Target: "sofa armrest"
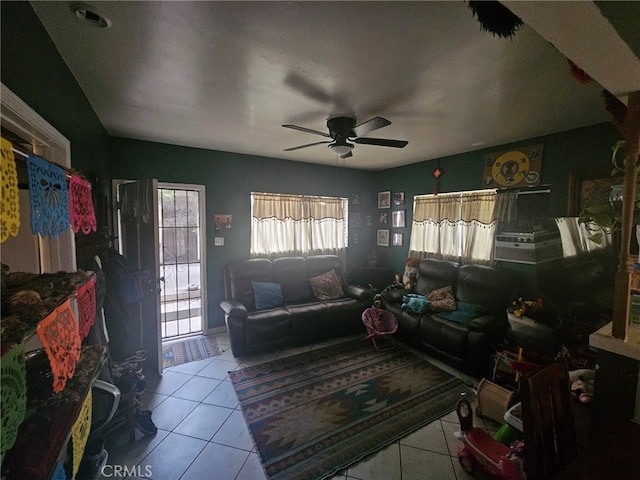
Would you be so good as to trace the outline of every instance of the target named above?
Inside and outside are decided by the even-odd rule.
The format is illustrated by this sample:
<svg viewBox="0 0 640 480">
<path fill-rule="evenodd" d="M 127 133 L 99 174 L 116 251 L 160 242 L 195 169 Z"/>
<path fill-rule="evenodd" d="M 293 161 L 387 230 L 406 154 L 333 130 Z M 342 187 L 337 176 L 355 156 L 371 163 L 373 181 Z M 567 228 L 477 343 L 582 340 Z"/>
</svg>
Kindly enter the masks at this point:
<svg viewBox="0 0 640 480">
<path fill-rule="evenodd" d="M 355 299 L 359 301 L 368 301 L 377 293 L 377 289 L 372 289 L 361 286 L 351 285 L 344 285 L 343 290 L 346 296 Z"/>
<path fill-rule="evenodd" d="M 488 315 L 484 315 L 473 319 L 466 325 L 470 331 L 494 333 L 495 334 L 503 333 L 507 328 L 508 324 L 504 318 L 492 314 Z"/>
<path fill-rule="evenodd" d="M 223 300 L 220 302 L 220 306 L 225 313 L 227 315 L 245 319 L 247 318 L 248 311 L 245 305 L 239 301 L 234 299 L 229 300 Z"/>
<path fill-rule="evenodd" d="M 390 304 L 395 303 L 402 303 L 403 296 L 411 292 L 403 289 L 392 289 L 382 293 L 382 296 L 385 301 Z"/>
</svg>

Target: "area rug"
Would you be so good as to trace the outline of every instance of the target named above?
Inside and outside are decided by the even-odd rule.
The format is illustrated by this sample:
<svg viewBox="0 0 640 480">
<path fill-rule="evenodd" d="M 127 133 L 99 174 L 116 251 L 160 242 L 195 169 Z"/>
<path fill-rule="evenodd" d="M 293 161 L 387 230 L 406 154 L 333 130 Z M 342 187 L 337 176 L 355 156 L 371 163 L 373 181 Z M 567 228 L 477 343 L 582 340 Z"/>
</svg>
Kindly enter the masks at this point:
<svg viewBox="0 0 640 480">
<path fill-rule="evenodd" d="M 221 350 L 213 336 L 197 336 L 181 341 L 163 344 L 162 348 L 163 352 L 163 368 L 168 368 L 193 361 L 203 359 L 220 355 Z"/>
<path fill-rule="evenodd" d="M 424 360 L 400 345 L 393 351 L 377 352 L 369 341 L 356 340 L 246 368 L 228 372 L 266 474 L 272 480 L 296 479 L 301 480 L 321 479 L 331 475 L 453 410 L 464 387 L 463 382 Z"/>
</svg>

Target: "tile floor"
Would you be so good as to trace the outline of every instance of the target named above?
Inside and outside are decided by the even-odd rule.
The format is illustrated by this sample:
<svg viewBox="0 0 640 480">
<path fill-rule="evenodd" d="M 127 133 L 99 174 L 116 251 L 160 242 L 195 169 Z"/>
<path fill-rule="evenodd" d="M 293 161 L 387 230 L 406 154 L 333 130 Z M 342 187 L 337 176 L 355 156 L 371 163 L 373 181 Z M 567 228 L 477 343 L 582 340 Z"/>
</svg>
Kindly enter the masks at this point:
<svg viewBox="0 0 640 480">
<path fill-rule="evenodd" d="M 235 359 L 231 353 L 227 332 L 216 335 L 217 342 L 224 351 L 220 356 L 166 369 L 161 377 L 149 379 L 146 391 L 142 398 L 144 407 L 152 410 L 152 418 L 159 431 L 153 436 L 143 436 L 136 430 L 136 442 L 128 442 L 127 436 L 111 439 L 107 446 L 109 457 L 103 478 L 125 477 L 131 479 L 151 478 L 155 480 L 263 480 L 265 476 L 228 375 L 228 371 L 329 345 L 334 341 L 243 359 Z M 459 444 L 452 433 L 460 427 L 456 414 L 452 412 L 336 474 L 332 479 L 386 480 L 435 479 L 450 480 L 471 479 L 460 467 L 456 455 Z M 475 423 L 494 433 L 500 425 L 492 421 L 476 418 Z M 458 372 L 434 361 L 438 365 L 464 380 L 469 380 Z"/>
</svg>

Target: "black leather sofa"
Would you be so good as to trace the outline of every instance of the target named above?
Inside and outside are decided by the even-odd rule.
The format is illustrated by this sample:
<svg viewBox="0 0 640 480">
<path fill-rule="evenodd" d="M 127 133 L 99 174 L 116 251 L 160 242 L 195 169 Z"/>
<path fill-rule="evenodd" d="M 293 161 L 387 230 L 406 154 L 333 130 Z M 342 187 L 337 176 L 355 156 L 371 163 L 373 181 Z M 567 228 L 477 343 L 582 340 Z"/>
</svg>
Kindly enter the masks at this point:
<svg viewBox="0 0 640 480">
<path fill-rule="evenodd" d="M 322 340 L 366 331 L 361 319 L 362 312 L 371 305 L 373 292 L 367 288 L 345 284 L 343 269 L 339 258 L 334 255 L 319 255 L 306 257 L 283 257 L 275 259 L 257 258 L 232 262 L 224 269 L 225 298 L 219 305 L 223 309 L 233 355 L 237 357 L 257 354 L 284 347 L 308 344 Z M 335 270 L 345 296 L 329 300 L 320 300 L 315 296 L 309 279 L 325 273 Z M 282 294 L 282 304 L 273 308 L 257 309 L 253 282 L 269 282 L 279 284 Z"/>
<path fill-rule="evenodd" d="M 423 259 L 419 265 L 416 282 L 412 293 L 426 295 L 434 290 L 451 285 L 456 301 L 485 307 L 484 313 L 464 323 L 448 320 L 436 313 L 428 311 L 422 314 L 411 313 L 402 309 L 402 297 L 408 293 L 406 290 L 390 290 L 382 294 L 382 306 L 392 312 L 397 318 L 399 325 L 397 335 L 405 341 L 454 367 L 480 379 L 488 374 L 490 362 L 490 354 L 494 352 L 496 344 L 503 340 L 508 328 L 506 311 L 515 297 L 517 289 L 512 274 L 488 266 L 472 265 L 458 265 L 457 263 L 435 259 Z"/>
</svg>

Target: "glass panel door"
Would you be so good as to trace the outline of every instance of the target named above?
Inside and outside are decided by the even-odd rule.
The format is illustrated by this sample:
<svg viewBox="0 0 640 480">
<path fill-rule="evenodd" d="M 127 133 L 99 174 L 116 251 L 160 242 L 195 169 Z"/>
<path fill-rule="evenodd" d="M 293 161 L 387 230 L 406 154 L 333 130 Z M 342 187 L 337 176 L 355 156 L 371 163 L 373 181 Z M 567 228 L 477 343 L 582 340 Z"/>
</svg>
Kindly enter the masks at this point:
<svg viewBox="0 0 640 480">
<path fill-rule="evenodd" d="M 177 185 L 160 183 L 158 190 L 160 253 L 160 273 L 163 284 L 161 296 L 161 332 L 163 341 L 203 333 L 206 323 L 202 306 L 206 304 L 205 300 L 206 290 L 204 283 L 204 258 L 203 243 L 204 227 L 203 222 L 204 186 L 192 185 Z"/>
</svg>

